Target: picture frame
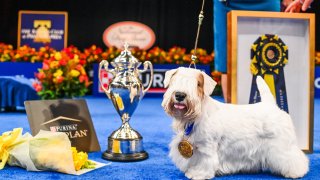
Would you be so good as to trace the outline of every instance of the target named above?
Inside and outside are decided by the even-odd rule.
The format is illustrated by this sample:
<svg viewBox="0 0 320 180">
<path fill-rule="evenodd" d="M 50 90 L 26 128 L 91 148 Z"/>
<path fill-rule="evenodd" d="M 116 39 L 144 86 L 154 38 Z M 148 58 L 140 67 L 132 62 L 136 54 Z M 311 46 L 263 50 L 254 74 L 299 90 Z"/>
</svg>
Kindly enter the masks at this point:
<svg viewBox="0 0 320 180">
<path fill-rule="evenodd" d="M 315 32 L 315 18 L 314 14 L 304 13 L 263 12 L 261 11 L 232 11 L 227 14 L 228 28 L 228 70 L 227 76 L 228 80 L 227 91 L 227 102 L 235 104 L 248 104 L 252 96 L 251 92 L 253 84 L 253 74 L 251 69 L 253 57 L 252 54 L 254 45 L 260 37 L 267 37 L 264 35 L 270 35 L 281 39 L 284 43 L 279 43 L 287 49 L 286 64 L 281 67 L 283 72 L 287 103 L 288 108 L 288 112 L 292 118 L 296 132 L 299 146 L 305 153 L 313 153 L 313 134 L 314 112 L 314 78 Z"/>
</svg>

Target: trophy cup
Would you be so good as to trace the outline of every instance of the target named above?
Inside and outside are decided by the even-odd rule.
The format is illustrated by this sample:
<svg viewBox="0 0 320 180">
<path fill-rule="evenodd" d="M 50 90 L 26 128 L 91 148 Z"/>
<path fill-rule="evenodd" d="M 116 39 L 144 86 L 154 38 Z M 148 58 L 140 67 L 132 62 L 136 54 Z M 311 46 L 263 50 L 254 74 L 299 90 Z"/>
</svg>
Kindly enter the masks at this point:
<svg viewBox="0 0 320 180">
<path fill-rule="evenodd" d="M 137 161 L 146 159 L 149 156 L 143 147 L 143 138 L 138 132 L 130 127 L 129 121 L 140 101 L 151 86 L 153 77 L 153 67 L 150 61 L 146 61 L 143 63 L 144 69 L 139 71 L 138 67 L 142 64 L 131 53 L 128 49 L 128 44 L 126 43 L 123 50 L 119 56 L 114 59 L 111 64 L 115 69 L 108 69 L 109 61 L 103 60 L 99 65 L 99 80 L 102 88 L 108 97 L 112 102 L 114 106 L 121 118 L 122 122 L 121 127 L 113 132 L 108 138 L 108 149 L 103 153 L 102 157 L 105 159 L 115 161 Z M 100 73 L 102 67 L 114 76 L 111 82 L 107 88 L 102 85 Z M 148 70 L 149 67 L 151 76 L 148 86 L 144 89 L 142 82 L 139 78 L 139 74 Z"/>
</svg>

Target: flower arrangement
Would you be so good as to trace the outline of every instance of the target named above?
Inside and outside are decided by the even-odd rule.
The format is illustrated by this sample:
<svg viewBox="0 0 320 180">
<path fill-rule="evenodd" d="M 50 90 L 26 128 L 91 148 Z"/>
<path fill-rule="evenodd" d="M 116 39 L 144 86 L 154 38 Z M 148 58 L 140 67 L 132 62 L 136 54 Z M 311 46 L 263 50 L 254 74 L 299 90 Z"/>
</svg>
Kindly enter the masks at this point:
<svg viewBox="0 0 320 180">
<path fill-rule="evenodd" d="M 212 71 L 211 74 L 211 75 L 213 78 L 213 80 L 217 82 L 217 85 L 221 85 L 221 72 L 216 71 Z"/>
<path fill-rule="evenodd" d="M 56 50 L 48 46 L 42 47 L 41 47 L 37 52 L 35 48 L 32 48 L 26 45 L 20 47 L 16 50 L 14 50 L 12 45 L 8 45 L 3 43 L 0 43 L 0 62 L 4 62 L 8 61 L 15 62 L 21 62 L 19 61 L 26 62 L 33 62 L 31 63 L 38 62 L 42 62 L 44 59 L 49 58 L 50 54 L 54 53 Z"/>
<path fill-rule="evenodd" d="M 105 53 L 102 57 L 106 60 L 110 61 L 114 59 L 115 58 L 120 55 L 121 51 L 121 50 L 115 47 L 112 47 L 108 48 L 105 52 Z"/>
<path fill-rule="evenodd" d="M 102 48 L 95 46 L 97 45 L 92 45 L 91 47 L 87 48 L 84 50 L 84 54 L 86 57 L 86 59 L 88 63 L 99 62 L 104 59 L 105 56 L 106 58 L 106 52 L 103 53 L 103 52 Z"/>
<path fill-rule="evenodd" d="M 194 50 L 191 50 L 190 53 L 186 53 L 186 49 L 181 47 L 175 46 L 171 48 L 167 52 L 162 49 L 158 47 L 155 47 L 147 52 L 147 59 L 156 64 L 189 64 L 191 61 L 191 56 L 194 52 Z M 197 63 L 204 64 L 209 64 L 213 62 L 214 57 L 214 53 L 208 54 L 207 51 L 201 48 L 198 48 L 196 54 L 197 58 Z"/>
<path fill-rule="evenodd" d="M 3 43 L 0 43 L 0 62 L 3 62 L 12 60 L 12 59 L 14 56 L 13 46 L 12 45 L 8 45 Z"/>
<path fill-rule="evenodd" d="M 40 51 L 37 51 L 35 58 L 33 58 L 34 62 L 41 62 L 45 59 L 47 59 L 52 55 L 50 54 L 54 54 L 56 51 L 56 50 L 48 46 L 44 46 L 46 47 L 42 47 L 38 50 Z"/>
<path fill-rule="evenodd" d="M 150 49 L 147 54 L 146 56 L 148 56 L 145 58 L 155 64 L 164 64 L 166 61 L 167 52 L 166 52 L 162 49 L 158 47 L 153 47 L 155 48 Z"/>
<path fill-rule="evenodd" d="M 186 53 L 186 48 L 175 46 L 166 51 L 159 47 L 155 47 L 147 51 L 136 48 L 131 49 L 133 55 L 142 61 L 148 60 L 155 64 L 187 64 L 191 62 L 191 56 L 194 50 L 191 50 L 190 53 Z M 35 49 L 25 45 L 21 47 L 16 50 L 14 50 L 12 45 L 3 43 L 0 43 L 0 62 L 10 61 L 14 62 L 18 61 L 31 62 L 42 62 L 56 52 L 56 50 L 47 46 L 40 48 L 37 52 Z M 93 45 L 88 48 L 84 49 L 83 52 L 74 46 L 70 46 L 64 50 L 70 57 L 73 54 L 77 54 L 81 60 L 88 61 L 85 63 L 81 63 L 89 65 L 92 63 L 97 63 L 104 59 L 111 61 L 120 54 L 121 50 L 115 47 L 111 47 L 103 51 L 102 48 Z M 201 48 L 198 48 L 196 54 L 198 58 L 198 63 L 203 64 L 212 64 L 214 57 L 214 53 L 207 53 L 207 51 Z M 320 52 L 316 52 L 315 59 L 315 64 L 320 66 Z"/>
<path fill-rule="evenodd" d="M 186 54 L 186 49 L 184 48 L 179 47 L 175 46 L 171 48 L 170 48 L 165 59 L 166 59 L 166 63 L 173 64 L 171 63 L 176 64 L 182 64 L 189 63 L 191 62 L 191 58 L 189 58 Z"/>
<path fill-rule="evenodd" d="M 43 66 L 36 74 L 37 81 L 33 85 L 40 96 L 44 99 L 53 99 L 67 97 L 83 96 L 88 91 L 88 87 L 91 83 L 87 74 L 91 74 L 93 63 L 98 63 L 104 59 L 110 61 L 117 57 L 121 53 L 121 49 L 114 47 L 107 48 L 104 52 L 102 48 L 93 45 L 81 51 L 76 46 L 70 46 L 60 51 L 56 51 L 56 50 L 47 46 L 41 47 L 38 51 L 26 45 L 20 47 L 15 51 L 12 46 L 0 42 L 0 61 L 3 62 L 7 61 L 18 62 L 42 62 Z M 186 49 L 178 46 L 174 46 L 167 51 L 159 47 L 154 47 L 148 51 L 137 48 L 131 49 L 132 54 L 141 61 L 149 60 L 154 64 L 189 64 L 191 61 L 191 56 L 195 52 L 192 50 L 188 53 Z M 203 64 L 209 64 L 213 70 L 214 53 L 207 53 L 207 51 L 201 48 L 198 48 L 196 54 L 197 58 L 196 63 Z M 214 72 L 212 75 L 217 80 L 219 73 Z"/>
<path fill-rule="evenodd" d="M 212 64 L 214 59 L 214 54 L 213 52 L 209 55 L 206 50 L 201 48 L 197 48 L 196 53 L 196 54 L 198 58 L 198 62 L 201 64 Z M 193 54 L 194 52 L 194 50 L 191 50 L 190 54 Z"/>
<path fill-rule="evenodd" d="M 316 65 L 320 65 L 320 51 L 318 52 L 316 52 L 315 59 L 315 63 Z"/>
<path fill-rule="evenodd" d="M 186 48 L 175 46 L 166 51 L 158 47 L 154 47 L 148 51 L 137 48 L 131 49 L 132 54 L 137 58 L 142 61 L 148 60 L 155 64 L 187 64 L 191 62 L 191 54 L 193 54 L 193 50 L 190 51 L 190 53 L 186 53 Z M 37 51 L 33 48 L 26 45 L 20 47 L 16 50 L 13 49 L 12 45 L 8 45 L 0 42 L 0 62 L 9 61 L 17 62 L 15 61 L 34 62 L 43 62 L 51 57 L 55 52 L 59 52 L 54 49 L 47 46 L 41 48 Z M 121 53 L 121 50 L 115 47 L 111 47 L 103 51 L 102 48 L 93 45 L 87 48 L 82 52 L 78 48 L 74 46 L 70 46 L 62 50 L 60 53 L 65 52 L 72 60 L 74 55 L 77 55 L 81 61 L 87 61 L 85 62 L 81 62 L 82 65 L 87 65 L 93 63 L 98 63 L 104 59 L 110 61 L 116 57 Z M 198 48 L 196 54 L 198 58 L 198 63 L 204 64 L 208 64 L 212 62 L 214 57 L 213 52 L 209 55 L 205 49 Z"/>
<path fill-rule="evenodd" d="M 17 61 L 30 62 L 35 62 L 37 56 L 36 53 L 37 52 L 35 48 L 32 48 L 27 45 L 24 45 L 22 46 L 17 49 L 13 58 L 12 61 L 17 62 Z"/>
<path fill-rule="evenodd" d="M 147 51 L 137 48 L 133 48 L 131 51 L 133 56 L 134 56 L 141 61 L 146 61 L 147 53 Z"/>
<path fill-rule="evenodd" d="M 86 61 L 85 59 L 81 59 L 78 53 L 78 50 L 73 47 L 70 47 L 65 49 L 60 52 L 56 52 L 50 55 L 50 58 L 44 60 L 42 67 L 36 75 L 38 82 L 33 83 L 33 86 L 38 93 L 42 99 L 55 99 L 59 98 L 84 96 L 88 90 L 87 86 L 88 87 L 91 83 L 84 68 Z"/>
</svg>

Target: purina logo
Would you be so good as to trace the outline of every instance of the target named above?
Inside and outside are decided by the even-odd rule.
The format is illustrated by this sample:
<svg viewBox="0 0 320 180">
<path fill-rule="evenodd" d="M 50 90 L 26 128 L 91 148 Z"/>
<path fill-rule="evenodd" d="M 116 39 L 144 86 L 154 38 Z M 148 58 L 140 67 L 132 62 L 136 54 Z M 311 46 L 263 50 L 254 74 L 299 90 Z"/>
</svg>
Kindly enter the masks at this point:
<svg viewBox="0 0 320 180">
<path fill-rule="evenodd" d="M 88 130 L 86 129 L 82 129 L 78 130 L 78 124 L 63 124 L 65 125 L 53 126 L 49 126 L 50 131 L 55 132 L 65 132 L 68 136 L 71 139 L 76 138 L 87 137 L 88 135 Z M 81 122 L 81 120 L 70 118 L 62 116 L 59 116 L 59 117 L 52 119 L 40 125 L 47 125 L 54 122 L 61 121 L 77 122 Z"/>
</svg>

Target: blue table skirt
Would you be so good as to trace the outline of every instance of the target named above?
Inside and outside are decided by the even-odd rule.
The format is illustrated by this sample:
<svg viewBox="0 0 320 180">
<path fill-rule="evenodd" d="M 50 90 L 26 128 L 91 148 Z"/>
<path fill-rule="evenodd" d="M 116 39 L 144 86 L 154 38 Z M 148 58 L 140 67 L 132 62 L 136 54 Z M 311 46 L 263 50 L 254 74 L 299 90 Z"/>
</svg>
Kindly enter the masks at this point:
<svg viewBox="0 0 320 180">
<path fill-rule="evenodd" d="M 14 108 L 18 106 L 23 107 L 24 105 L 24 101 L 27 100 L 34 100 L 39 99 L 39 97 L 36 92 L 33 88 L 30 81 L 28 79 L 20 77 L 0 76 L 0 108 Z"/>
</svg>

